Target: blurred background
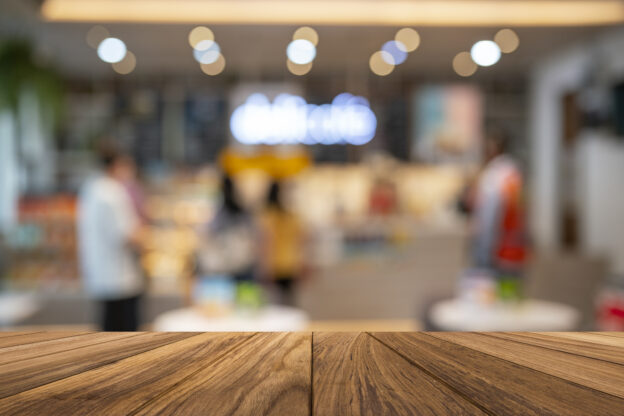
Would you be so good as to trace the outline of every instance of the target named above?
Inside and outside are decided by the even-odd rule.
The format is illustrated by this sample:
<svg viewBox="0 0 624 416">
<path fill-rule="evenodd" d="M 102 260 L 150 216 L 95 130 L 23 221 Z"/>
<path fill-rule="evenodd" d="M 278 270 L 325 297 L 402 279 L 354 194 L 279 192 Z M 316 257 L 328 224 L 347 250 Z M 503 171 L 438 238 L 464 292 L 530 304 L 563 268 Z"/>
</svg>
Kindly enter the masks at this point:
<svg viewBox="0 0 624 416">
<path fill-rule="evenodd" d="M 447 0 L 204 0 L 0 0 L 0 327 L 5 330 L 88 329 L 199 330 L 624 330 L 624 1 Z"/>
</svg>

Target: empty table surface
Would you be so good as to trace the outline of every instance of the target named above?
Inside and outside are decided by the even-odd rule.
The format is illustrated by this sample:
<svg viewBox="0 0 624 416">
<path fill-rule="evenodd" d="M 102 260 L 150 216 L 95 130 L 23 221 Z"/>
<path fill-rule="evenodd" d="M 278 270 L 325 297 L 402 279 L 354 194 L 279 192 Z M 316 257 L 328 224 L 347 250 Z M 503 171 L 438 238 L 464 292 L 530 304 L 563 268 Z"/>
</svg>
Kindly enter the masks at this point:
<svg viewBox="0 0 624 416">
<path fill-rule="evenodd" d="M 177 414 L 190 415 L 361 415 L 624 415 L 624 333 L 436 333 L 432 332 L 362 333 L 321 332 L 227 333 L 186 333 L 0 332 L 0 415 L 90 414 L 113 415 Z"/>
</svg>

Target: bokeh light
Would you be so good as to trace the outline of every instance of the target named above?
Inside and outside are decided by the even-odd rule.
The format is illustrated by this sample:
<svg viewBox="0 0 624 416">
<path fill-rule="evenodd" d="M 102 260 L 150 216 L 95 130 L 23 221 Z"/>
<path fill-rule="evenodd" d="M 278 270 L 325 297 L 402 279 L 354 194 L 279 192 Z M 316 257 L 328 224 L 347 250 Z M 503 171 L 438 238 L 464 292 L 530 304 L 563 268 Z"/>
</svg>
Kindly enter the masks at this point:
<svg viewBox="0 0 624 416">
<path fill-rule="evenodd" d="M 404 46 L 406 52 L 411 52 L 417 49 L 420 44 L 420 36 L 417 31 L 411 28 L 403 28 L 396 32 L 395 40 L 401 43 L 397 46 Z"/>
<path fill-rule="evenodd" d="M 317 33 L 314 29 L 310 27 L 304 26 L 297 29 L 293 35 L 293 40 L 303 39 L 308 41 L 317 47 L 319 38 Z"/>
<path fill-rule="evenodd" d="M 87 32 L 86 39 L 87 44 L 94 49 L 97 49 L 99 45 L 102 41 L 110 36 L 109 31 L 105 27 L 98 25 L 94 26 Z"/>
<path fill-rule="evenodd" d="M 263 94 L 257 93 L 249 96 L 245 103 L 235 109 L 230 120 L 232 135 L 241 143 L 254 145 L 263 144 L 273 145 L 278 144 L 344 144 L 363 145 L 374 138 L 377 124 L 377 120 L 366 99 L 346 93 L 341 94 L 334 99 L 332 103 L 319 105 L 309 104 L 301 97 L 289 94 L 280 94 L 272 102 Z"/>
<path fill-rule="evenodd" d="M 110 37 L 103 40 L 99 45 L 97 51 L 99 58 L 105 62 L 110 63 L 114 63 L 119 62 L 125 57 L 127 50 L 125 43 L 119 39 Z"/>
<path fill-rule="evenodd" d="M 392 59 L 391 55 L 384 51 L 376 51 L 371 57 L 369 61 L 369 65 L 372 72 L 380 76 L 385 76 L 391 73 L 395 67 L 387 61 Z"/>
<path fill-rule="evenodd" d="M 509 53 L 514 52 L 518 48 L 519 44 L 519 38 L 517 34 L 513 30 L 509 29 L 502 29 L 495 34 L 494 40 L 500 48 L 502 53 Z"/>
<path fill-rule="evenodd" d="M 194 58 L 201 64 L 210 64 L 215 63 L 218 59 L 220 55 L 220 48 L 217 42 L 209 41 L 211 42 L 207 49 L 202 50 L 196 49 L 193 50 Z"/>
<path fill-rule="evenodd" d="M 297 39 L 292 41 L 291 41 L 287 48 L 287 56 L 293 63 L 301 65 L 309 63 L 313 61 L 316 55 L 316 49 L 313 43 L 308 40 L 302 39 Z"/>
<path fill-rule="evenodd" d="M 382 58 L 389 64 L 393 65 L 397 65 L 401 64 L 406 61 L 407 56 L 406 47 L 401 43 L 395 40 L 386 42 L 382 47 L 381 51 L 386 53 L 382 53 Z"/>
<path fill-rule="evenodd" d="M 121 61 L 112 64 L 113 69 L 118 73 L 124 75 L 131 73 L 135 69 L 136 65 L 136 57 L 132 52 L 128 51 L 125 56 Z"/>
<path fill-rule="evenodd" d="M 189 34 L 188 40 L 190 45 L 195 49 L 197 49 L 198 44 L 203 41 L 214 41 L 214 35 L 212 31 L 208 28 L 203 26 L 198 26 L 193 29 Z"/>
<path fill-rule="evenodd" d="M 488 40 L 483 40 L 475 43 L 472 47 L 470 53 L 472 58 L 475 63 L 481 66 L 486 67 L 493 65 L 498 62 L 501 56 L 501 51 L 499 47 L 495 42 Z"/>
<path fill-rule="evenodd" d="M 202 63 L 200 66 L 201 70 L 207 75 L 211 75 L 212 76 L 220 74 L 224 70 L 226 63 L 225 59 L 223 55 L 219 53 L 216 60 L 214 62 L 206 64 Z"/>
<path fill-rule="evenodd" d="M 287 67 L 290 72 L 295 75 L 301 76 L 307 74 L 312 68 L 312 62 L 307 63 L 302 65 L 293 63 L 293 62 L 288 59 L 287 60 Z"/>
<path fill-rule="evenodd" d="M 205 51 L 211 48 L 215 44 L 215 40 L 210 40 L 206 39 L 197 43 L 194 49 L 196 51 Z"/>
<path fill-rule="evenodd" d="M 475 73 L 477 69 L 477 65 L 472 59 L 470 53 L 465 51 L 457 54 L 454 58 L 452 64 L 454 71 L 459 75 L 463 77 L 468 77 Z"/>
</svg>

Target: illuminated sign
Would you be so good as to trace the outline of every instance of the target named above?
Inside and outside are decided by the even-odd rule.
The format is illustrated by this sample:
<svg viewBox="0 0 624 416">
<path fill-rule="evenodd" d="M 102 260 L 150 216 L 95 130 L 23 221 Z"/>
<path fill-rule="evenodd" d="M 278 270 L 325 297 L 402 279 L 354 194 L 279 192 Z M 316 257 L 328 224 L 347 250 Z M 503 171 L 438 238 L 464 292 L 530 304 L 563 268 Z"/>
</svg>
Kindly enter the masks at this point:
<svg viewBox="0 0 624 416">
<path fill-rule="evenodd" d="M 365 98 L 344 93 L 335 97 L 331 104 L 315 105 L 309 104 L 301 97 L 288 94 L 280 94 L 271 103 L 265 95 L 258 93 L 249 96 L 245 103 L 235 109 L 230 120 L 230 128 L 235 139 L 244 144 L 326 144 L 345 144 L 362 145 L 372 140 L 375 134 L 377 120 Z"/>
</svg>

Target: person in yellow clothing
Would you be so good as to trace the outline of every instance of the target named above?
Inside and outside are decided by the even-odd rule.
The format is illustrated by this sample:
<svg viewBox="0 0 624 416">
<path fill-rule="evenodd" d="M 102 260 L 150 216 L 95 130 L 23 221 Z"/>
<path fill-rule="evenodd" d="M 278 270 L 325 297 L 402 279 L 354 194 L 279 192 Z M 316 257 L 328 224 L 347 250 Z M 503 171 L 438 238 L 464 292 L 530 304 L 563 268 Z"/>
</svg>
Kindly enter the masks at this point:
<svg viewBox="0 0 624 416">
<path fill-rule="evenodd" d="M 296 215 L 286 209 L 282 199 L 280 183 L 273 182 L 269 190 L 266 209 L 261 215 L 260 222 L 262 237 L 262 258 L 261 262 L 263 275 L 275 284 L 279 293 L 280 303 L 293 306 L 295 286 L 303 271 L 304 259 L 304 229 Z"/>
</svg>

